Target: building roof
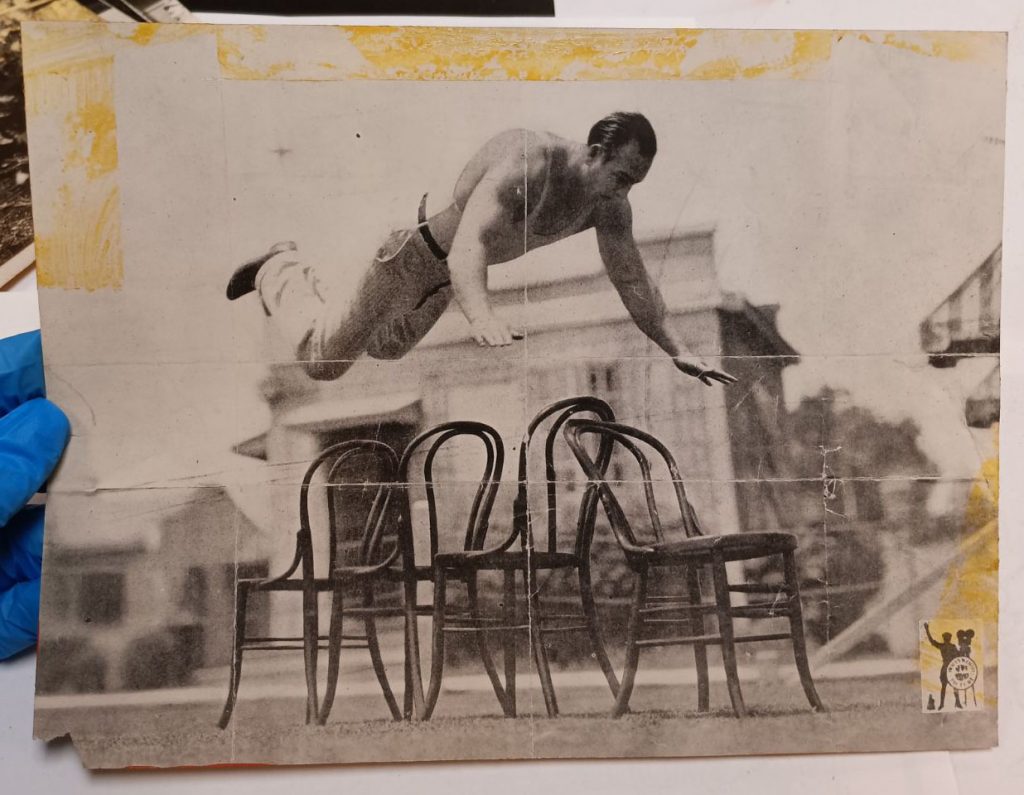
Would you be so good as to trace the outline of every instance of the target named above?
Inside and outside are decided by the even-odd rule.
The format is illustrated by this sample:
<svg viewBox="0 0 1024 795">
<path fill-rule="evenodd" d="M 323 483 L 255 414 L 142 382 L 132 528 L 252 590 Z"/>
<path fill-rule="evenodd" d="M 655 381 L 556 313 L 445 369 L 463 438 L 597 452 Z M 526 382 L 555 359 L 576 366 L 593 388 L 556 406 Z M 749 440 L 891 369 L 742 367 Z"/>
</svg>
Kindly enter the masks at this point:
<svg viewBox="0 0 1024 795">
<path fill-rule="evenodd" d="M 933 366 L 943 367 L 956 365 L 955 354 L 985 353 L 998 353 L 1000 344 L 1000 300 L 1002 243 L 921 323 L 920 330 L 922 349 L 931 355 L 930 362 Z"/>
<path fill-rule="evenodd" d="M 384 395 L 376 395 L 364 398 L 330 398 L 316 401 L 288 411 L 276 423 L 291 428 L 313 431 L 324 431 L 388 421 L 399 421 L 407 416 L 411 422 L 418 420 L 420 395 L 415 392 L 397 392 Z"/>
<path fill-rule="evenodd" d="M 968 426 L 978 428 L 989 428 L 1000 419 L 1000 369 L 997 364 L 967 398 L 965 412 Z"/>
</svg>

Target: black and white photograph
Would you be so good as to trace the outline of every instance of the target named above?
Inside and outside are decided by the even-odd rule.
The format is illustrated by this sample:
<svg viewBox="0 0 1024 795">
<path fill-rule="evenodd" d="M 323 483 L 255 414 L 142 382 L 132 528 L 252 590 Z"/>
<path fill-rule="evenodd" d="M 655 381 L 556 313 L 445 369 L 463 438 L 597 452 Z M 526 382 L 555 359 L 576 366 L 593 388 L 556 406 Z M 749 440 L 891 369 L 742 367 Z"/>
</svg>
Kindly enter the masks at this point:
<svg viewBox="0 0 1024 795">
<path fill-rule="evenodd" d="M 72 439 L 47 495 L 35 728 L 42 739 L 70 734 L 87 767 L 734 755 L 988 748 L 996 743 L 999 364 L 1007 41 L 1002 33 L 371 28 L 29 23 L 22 28 L 46 392 L 69 415 Z"/>
</svg>

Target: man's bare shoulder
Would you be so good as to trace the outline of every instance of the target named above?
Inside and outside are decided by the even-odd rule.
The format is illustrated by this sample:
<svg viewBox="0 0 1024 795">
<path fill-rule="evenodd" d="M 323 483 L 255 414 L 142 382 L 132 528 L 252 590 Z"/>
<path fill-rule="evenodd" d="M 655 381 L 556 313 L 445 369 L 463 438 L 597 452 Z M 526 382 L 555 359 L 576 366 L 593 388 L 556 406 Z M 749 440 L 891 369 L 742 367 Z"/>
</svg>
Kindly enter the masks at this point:
<svg viewBox="0 0 1024 795">
<path fill-rule="evenodd" d="M 519 128 L 504 131 L 493 136 L 486 141 L 474 157 L 491 168 L 500 167 L 521 173 L 525 170 L 528 175 L 545 170 L 550 153 L 555 143 L 551 134 Z"/>
</svg>

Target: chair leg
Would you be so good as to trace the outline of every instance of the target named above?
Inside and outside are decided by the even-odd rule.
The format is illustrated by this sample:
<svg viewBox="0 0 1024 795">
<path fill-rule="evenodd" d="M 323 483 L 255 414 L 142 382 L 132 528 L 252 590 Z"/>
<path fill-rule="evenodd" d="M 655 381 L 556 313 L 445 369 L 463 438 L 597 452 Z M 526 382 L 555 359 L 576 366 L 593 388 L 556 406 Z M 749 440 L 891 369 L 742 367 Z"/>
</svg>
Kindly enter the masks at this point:
<svg viewBox="0 0 1024 795">
<path fill-rule="evenodd" d="M 403 714 L 406 719 L 425 719 L 426 708 L 422 682 L 422 674 L 419 648 L 417 582 L 415 578 L 410 576 L 405 579 L 403 586 L 404 590 L 403 599 L 405 650 L 404 670 L 405 688 L 403 699 Z"/>
<path fill-rule="evenodd" d="M 634 593 L 627 625 L 626 656 L 622 679 L 611 715 L 618 718 L 627 711 L 633 687 L 638 666 L 640 648 L 637 644 L 640 634 L 642 622 L 640 611 L 646 601 L 648 581 L 648 570 L 646 566 L 634 576 Z"/>
<path fill-rule="evenodd" d="M 319 639 L 318 638 L 319 630 L 317 592 L 312 586 L 304 586 L 303 591 L 303 637 L 305 672 L 307 688 L 306 723 L 311 724 L 317 718 L 319 711 L 319 701 L 317 693 L 317 663 Z"/>
<path fill-rule="evenodd" d="M 319 709 L 318 720 L 319 725 L 325 725 L 335 697 L 339 672 L 343 630 L 343 596 L 340 590 L 333 590 L 331 598 L 331 613 L 328 640 L 328 667 L 325 691 L 322 704 Z"/>
<path fill-rule="evenodd" d="M 488 647 L 484 629 L 479 620 L 480 616 L 478 599 L 477 578 L 476 572 L 471 572 L 466 579 L 469 608 L 476 630 L 474 634 L 479 655 L 505 717 L 515 717 L 515 708 L 514 699 L 510 706 L 507 694 L 508 688 L 502 685 Z"/>
<path fill-rule="evenodd" d="M 545 703 L 546 710 L 549 717 L 557 717 L 559 710 L 550 671 L 550 667 L 542 629 L 542 618 L 536 569 L 528 565 L 524 570 L 524 583 L 527 593 L 528 620 L 534 659 Z M 514 598 L 514 572 L 508 572 L 512 581 L 511 597 Z M 510 596 L 506 587 L 506 602 Z"/>
<path fill-rule="evenodd" d="M 786 585 L 790 595 L 789 618 L 795 662 L 803 689 L 810 704 L 815 711 L 827 711 L 816 691 L 809 665 L 802 615 L 802 608 L 799 590 L 799 577 L 794 554 L 789 552 L 784 554 L 784 570 Z"/>
<path fill-rule="evenodd" d="M 593 652 L 609 685 L 613 696 L 617 695 L 619 688 L 619 681 L 606 650 L 601 633 L 598 614 L 594 598 L 589 561 L 582 561 L 577 571 L 578 575 L 580 595 L 584 619 L 590 639 Z"/>
<path fill-rule="evenodd" d="M 428 720 L 431 716 L 439 696 L 444 666 L 444 640 L 446 597 L 446 573 L 440 569 L 435 573 L 432 631 L 432 647 L 430 679 L 425 701 L 424 720 Z"/>
<path fill-rule="evenodd" d="M 371 614 L 366 614 L 364 621 L 368 649 L 375 674 L 381 687 L 385 700 L 394 720 L 398 721 L 402 720 L 403 714 L 397 703 L 389 682 L 381 653 L 377 635 L 375 617 Z M 372 585 L 368 585 L 365 590 L 364 607 L 372 609 L 374 605 L 374 597 Z"/>
<path fill-rule="evenodd" d="M 513 717 L 517 714 L 517 689 L 516 628 L 516 596 L 515 573 L 512 569 L 503 572 L 502 630 L 501 634 L 505 681 L 504 690 L 506 700 L 505 705 L 506 716 Z"/>
<path fill-rule="evenodd" d="M 219 729 L 225 729 L 230 721 L 236 701 L 240 681 L 246 622 L 248 589 L 245 584 L 239 584 L 236 589 L 235 621 L 229 689 L 226 701 L 218 723 Z"/>
<path fill-rule="evenodd" d="M 731 601 L 724 559 L 720 554 L 714 554 L 712 560 L 712 569 L 716 602 L 716 611 L 718 619 L 723 661 L 730 698 L 736 716 L 741 718 L 747 715 L 742 695 L 738 674 L 731 606 Z"/>
<path fill-rule="evenodd" d="M 698 685 L 698 712 L 705 712 L 709 711 L 709 676 L 706 643 L 693 643 Z M 687 581 L 690 604 L 696 607 L 702 603 L 702 595 L 700 583 L 700 568 L 695 565 L 687 568 Z M 691 634 L 695 636 L 703 636 L 706 632 L 703 610 L 695 607 L 690 610 L 690 626 Z"/>
</svg>

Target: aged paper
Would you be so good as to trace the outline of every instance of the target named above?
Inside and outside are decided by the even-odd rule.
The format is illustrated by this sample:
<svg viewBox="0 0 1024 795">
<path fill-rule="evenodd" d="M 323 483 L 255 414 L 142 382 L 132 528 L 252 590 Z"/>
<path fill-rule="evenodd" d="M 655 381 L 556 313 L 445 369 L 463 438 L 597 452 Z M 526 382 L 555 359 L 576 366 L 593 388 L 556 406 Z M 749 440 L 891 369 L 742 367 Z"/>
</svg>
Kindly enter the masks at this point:
<svg viewBox="0 0 1024 795">
<path fill-rule="evenodd" d="M 996 742 L 999 283 L 1006 67 L 1002 34 L 805 31 L 617 31 L 37 24 L 25 27 L 26 86 L 48 392 L 72 416 L 73 441 L 49 492 L 36 721 L 39 737 L 71 735 L 90 767 L 571 757 L 666 756 L 974 748 Z M 543 423 L 524 457 L 523 436 L 544 407 L 576 396 L 590 409 L 554 433 L 546 467 Z M 678 468 L 669 470 L 650 446 L 638 462 L 631 443 L 663 442 Z"/>
</svg>

